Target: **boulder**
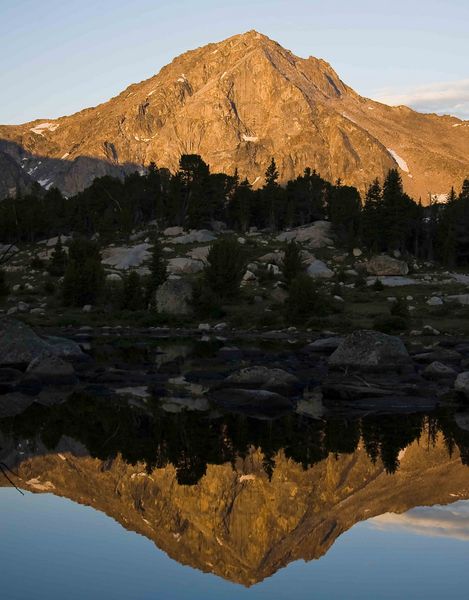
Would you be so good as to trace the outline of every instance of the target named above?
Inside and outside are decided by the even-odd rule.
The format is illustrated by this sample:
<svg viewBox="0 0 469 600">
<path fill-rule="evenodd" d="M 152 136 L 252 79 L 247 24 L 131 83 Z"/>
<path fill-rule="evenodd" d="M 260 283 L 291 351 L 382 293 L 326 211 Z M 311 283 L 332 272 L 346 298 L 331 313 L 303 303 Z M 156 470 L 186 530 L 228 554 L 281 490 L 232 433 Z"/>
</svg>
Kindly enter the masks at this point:
<svg viewBox="0 0 469 600">
<path fill-rule="evenodd" d="M 362 370 L 373 369 L 382 369 L 399 367 L 412 364 L 408 351 L 400 338 L 375 331 L 359 330 L 346 337 L 344 340 L 330 357 L 329 362 L 329 367 L 348 367 Z"/>
<path fill-rule="evenodd" d="M 405 262 L 383 254 L 384 255 L 377 255 L 371 258 L 366 264 L 366 270 L 370 275 L 385 276 L 404 276 L 408 274 L 409 270 L 408 266 Z"/>
<path fill-rule="evenodd" d="M 454 302 L 458 303 L 461 305 L 465 306 L 469 305 L 469 294 L 461 294 L 457 295 L 452 295 L 447 297 L 448 300 Z"/>
<path fill-rule="evenodd" d="M 305 351 L 310 352 L 317 353 L 331 353 L 335 351 L 343 341 L 345 339 L 342 337 L 336 336 L 334 337 L 320 338 L 311 343 L 306 346 Z"/>
<path fill-rule="evenodd" d="M 334 272 L 330 269 L 327 266 L 323 261 L 316 259 L 307 268 L 306 272 L 309 276 L 313 278 L 328 279 L 334 277 Z"/>
<path fill-rule="evenodd" d="M 433 296 L 427 300 L 426 304 L 430 306 L 440 306 L 444 304 L 443 299 L 437 296 Z"/>
<path fill-rule="evenodd" d="M 217 238 L 215 234 L 207 230 L 193 230 L 185 235 L 177 236 L 172 239 L 172 243 L 179 244 L 206 243 L 211 242 Z"/>
<path fill-rule="evenodd" d="M 200 247 L 193 248 L 193 249 L 186 253 L 190 258 L 201 261 L 205 261 L 206 260 L 210 250 L 210 246 L 200 246 Z"/>
<path fill-rule="evenodd" d="M 103 257 L 102 262 L 105 265 L 121 270 L 138 267 L 142 265 L 146 260 L 150 259 L 150 252 L 151 244 L 143 243 L 132 247 L 113 247 L 107 248 L 102 252 Z"/>
<path fill-rule="evenodd" d="M 278 266 L 282 266 L 285 254 L 282 250 L 278 252 L 271 252 L 264 255 L 257 259 L 259 262 L 267 264 L 274 264 Z"/>
<path fill-rule="evenodd" d="M 191 258 L 179 257 L 175 258 L 169 259 L 168 264 L 168 268 L 169 272 L 177 274 L 192 274 L 197 273 L 203 270 L 205 264 L 200 260 L 196 260 Z"/>
<path fill-rule="evenodd" d="M 167 237 L 179 236 L 184 234 L 184 228 L 180 226 L 172 226 L 174 227 L 170 227 L 166 228 L 163 232 L 163 235 Z"/>
<path fill-rule="evenodd" d="M 42 384 L 49 385 L 74 385 L 77 381 L 76 375 L 72 365 L 57 356 L 46 351 L 32 361 L 27 368 L 27 378 L 31 376 L 39 380 Z"/>
<path fill-rule="evenodd" d="M 75 341 L 65 338 L 53 336 L 47 336 L 46 340 L 50 347 L 51 352 L 60 358 L 66 360 L 80 360 L 89 359 L 88 355 L 84 353 L 79 345 Z"/>
<path fill-rule="evenodd" d="M 327 221 L 316 221 L 315 223 L 287 231 L 280 234 L 276 239 L 282 242 L 293 240 L 300 242 L 308 242 L 308 245 L 313 248 L 320 248 L 333 245 L 333 242 L 331 232 L 331 223 Z"/>
<path fill-rule="evenodd" d="M 454 385 L 454 389 L 466 397 L 466 399 L 469 399 L 469 371 L 461 372 L 457 377 Z"/>
<path fill-rule="evenodd" d="M 191 314 L 192 310 L 191 304 L 193 291 L 192 285 L 189 281 L 182 279 L 169 279 L 162 284 L 157 290 L 156 295 L 156 304 L 158 312 L 176 315 L 186 315 Z"/>
<path fill-rule="evenodd" d="M 425 378 L 433 380 L 444 379 L 448 379 L 455 378 L 457 374 L 454 369 L 438 361 L 434 361 L 425 368 L 422 374 Z"/>
<path fill-rule="evenodd" d="M 28 326 L 18 321 L 5 317 L 0 319 L 0 365 L 27 365 L 45 351 L 50 349 L 46 341 L 42 339 Z"/>
</svg>

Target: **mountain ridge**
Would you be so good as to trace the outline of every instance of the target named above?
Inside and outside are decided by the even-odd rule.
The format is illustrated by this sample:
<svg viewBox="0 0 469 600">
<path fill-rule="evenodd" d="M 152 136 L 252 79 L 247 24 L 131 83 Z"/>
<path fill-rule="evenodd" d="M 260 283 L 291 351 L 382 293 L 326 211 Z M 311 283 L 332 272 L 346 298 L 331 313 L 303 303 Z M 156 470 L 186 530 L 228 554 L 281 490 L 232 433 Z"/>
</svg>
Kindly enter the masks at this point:
<svg viewBox="0 0 469 600">
<path fill-rule="evenodd" d="M 175 172 L 181 153 L 198 153 L 215 171 L 238 172 L 256 186 L 261 184 L 265 169 L 272 156 L 276 158 L 282 183 L 302 173 L 305 167 L 313 168 L 330 181 L 338 179 L 363 191 L 375 177 L 383 178 L 390 168 L 400 168 L 406 191 L 417 198 L 447 193 L 452 185 L 459 185 L 469 172 L 469 124 L 454 117 L 420 114 L 406 107 L 391 107 L 362 97 L 342 81 L 328 62 L 314 57 L 300 58 L 263 34 L 252 30 L 181 54 L 152 77 L 131 85 L 110 100 L 71 115 L 48 120 L 39 119 L 20 125 L 0 126 L 0 150 L 12 156 L 27 173 L 46 187 L 55 185 L 67 194 L 74 194 L 102 174 L 121 175 L 152 162 Z M 100 166 L 82 166 L 85 158 L 103 162 Z"/>
</svg>

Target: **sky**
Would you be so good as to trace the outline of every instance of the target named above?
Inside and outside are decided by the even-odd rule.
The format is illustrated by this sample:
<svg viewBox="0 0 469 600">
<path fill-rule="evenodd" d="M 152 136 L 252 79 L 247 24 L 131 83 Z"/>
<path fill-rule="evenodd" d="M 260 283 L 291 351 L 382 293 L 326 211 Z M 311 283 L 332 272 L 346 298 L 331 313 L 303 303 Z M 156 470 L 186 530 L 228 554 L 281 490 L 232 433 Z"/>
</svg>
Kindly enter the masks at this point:
<svg viewBox="0 0 469 600">
<path fill-rule="evenodd" d="M 469 0 L 230 0 L 175 0 L 162 2 L 155 0 L 0 0 L 0 123 L 5 124 L 62 116 L 107 100 L 131 84 L 148 78 L 182 52 L 253 29 L 262 32 L 300 56 L 306 57 L 312 55 L 329 61 L 341 78 L 362 95 L 391 104 L 407 104 L 420 111 L 448 114 L 469 119 Z"/>
</svg>

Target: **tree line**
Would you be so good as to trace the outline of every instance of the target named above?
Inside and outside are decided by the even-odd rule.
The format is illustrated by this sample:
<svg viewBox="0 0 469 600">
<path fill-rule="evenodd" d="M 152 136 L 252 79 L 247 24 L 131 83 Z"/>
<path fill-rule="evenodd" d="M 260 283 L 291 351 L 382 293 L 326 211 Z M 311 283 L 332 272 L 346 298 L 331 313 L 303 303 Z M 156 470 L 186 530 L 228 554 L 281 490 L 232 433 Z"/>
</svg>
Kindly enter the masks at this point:
<svg viewBox="0 0 469 600">
<path fill-rule="evenodd" d="M 274 158 L 267 167 L 262 188 L 254 189 L 247 179 L 240 180 L 239 174 L 211 173 L 208 165 L 197 155 L 183 155 L 175 174 L 152 163 L 145 174 L 133 173 L 122 180 L 108 176 L 97 178 L 87 189 L 67 199 L 56 187 L 45 192 L 38 184 L 27 194 L 0 201 L 0 239 L 3 243 L 34 242 L 42 239 L 72 232 L 88 238 L 98 234 L 103 242 L 130 237 L 133 231 L 155 222 L 161 230 L 171 225 L 192 228 L 210 227 L 212 221 L 222 221 L 231 229 L 243 233 L 253 227 L 275 231 L 300 226 L 322 219 L 330 219 L 340 243 L 347 247 L 360 245 L 372 251 L 393 251 L 408 252 L 421 259 L 438 260 L 451 266 L 469 263 L 469 180 L 465 180 L 460 193 L 450 189 L 447 203 L 424 206 L 404 193 L 401 177 L 396 169 L 390 170 L 383 182 L 376 180 L 369 187 L 363 200 L 356 187 L 326 181 L 315 171 L 308 168 L 299 176 L 282 186 L 278 183 L 279 175 Z"/>
</svg>

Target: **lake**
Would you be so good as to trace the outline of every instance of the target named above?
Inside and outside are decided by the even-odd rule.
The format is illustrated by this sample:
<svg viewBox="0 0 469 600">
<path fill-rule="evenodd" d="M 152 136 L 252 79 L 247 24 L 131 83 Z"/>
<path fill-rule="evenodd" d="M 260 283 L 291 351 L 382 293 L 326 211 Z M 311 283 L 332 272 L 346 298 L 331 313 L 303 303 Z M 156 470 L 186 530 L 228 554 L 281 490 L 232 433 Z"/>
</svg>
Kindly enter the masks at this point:
<svg viewBox="0 0 469 600">
<path fill-rule="evenodd" d="M 253 419 L 244 415 L 184 411 L 174 414 L 155 408 L 151 411 L 87 396 L 53 406 L 32 405 L 23 414 L 0 421 L 0 459 L 4 464 L 0 492 L 0 556 L 3 571 L 2 596 L 5 600 L 40 599 L 118 599 L 313 598 L 336 599 L 351 598 L 467 598 L 469 575 L 467 568 L 469 529 L 469 433 L 458 427 L 452 412 L 311 419 L 295 413 L 272 420 Z M 10 481 L 25 491 L 23 495 L 11 486 Z"/>
</svg>

